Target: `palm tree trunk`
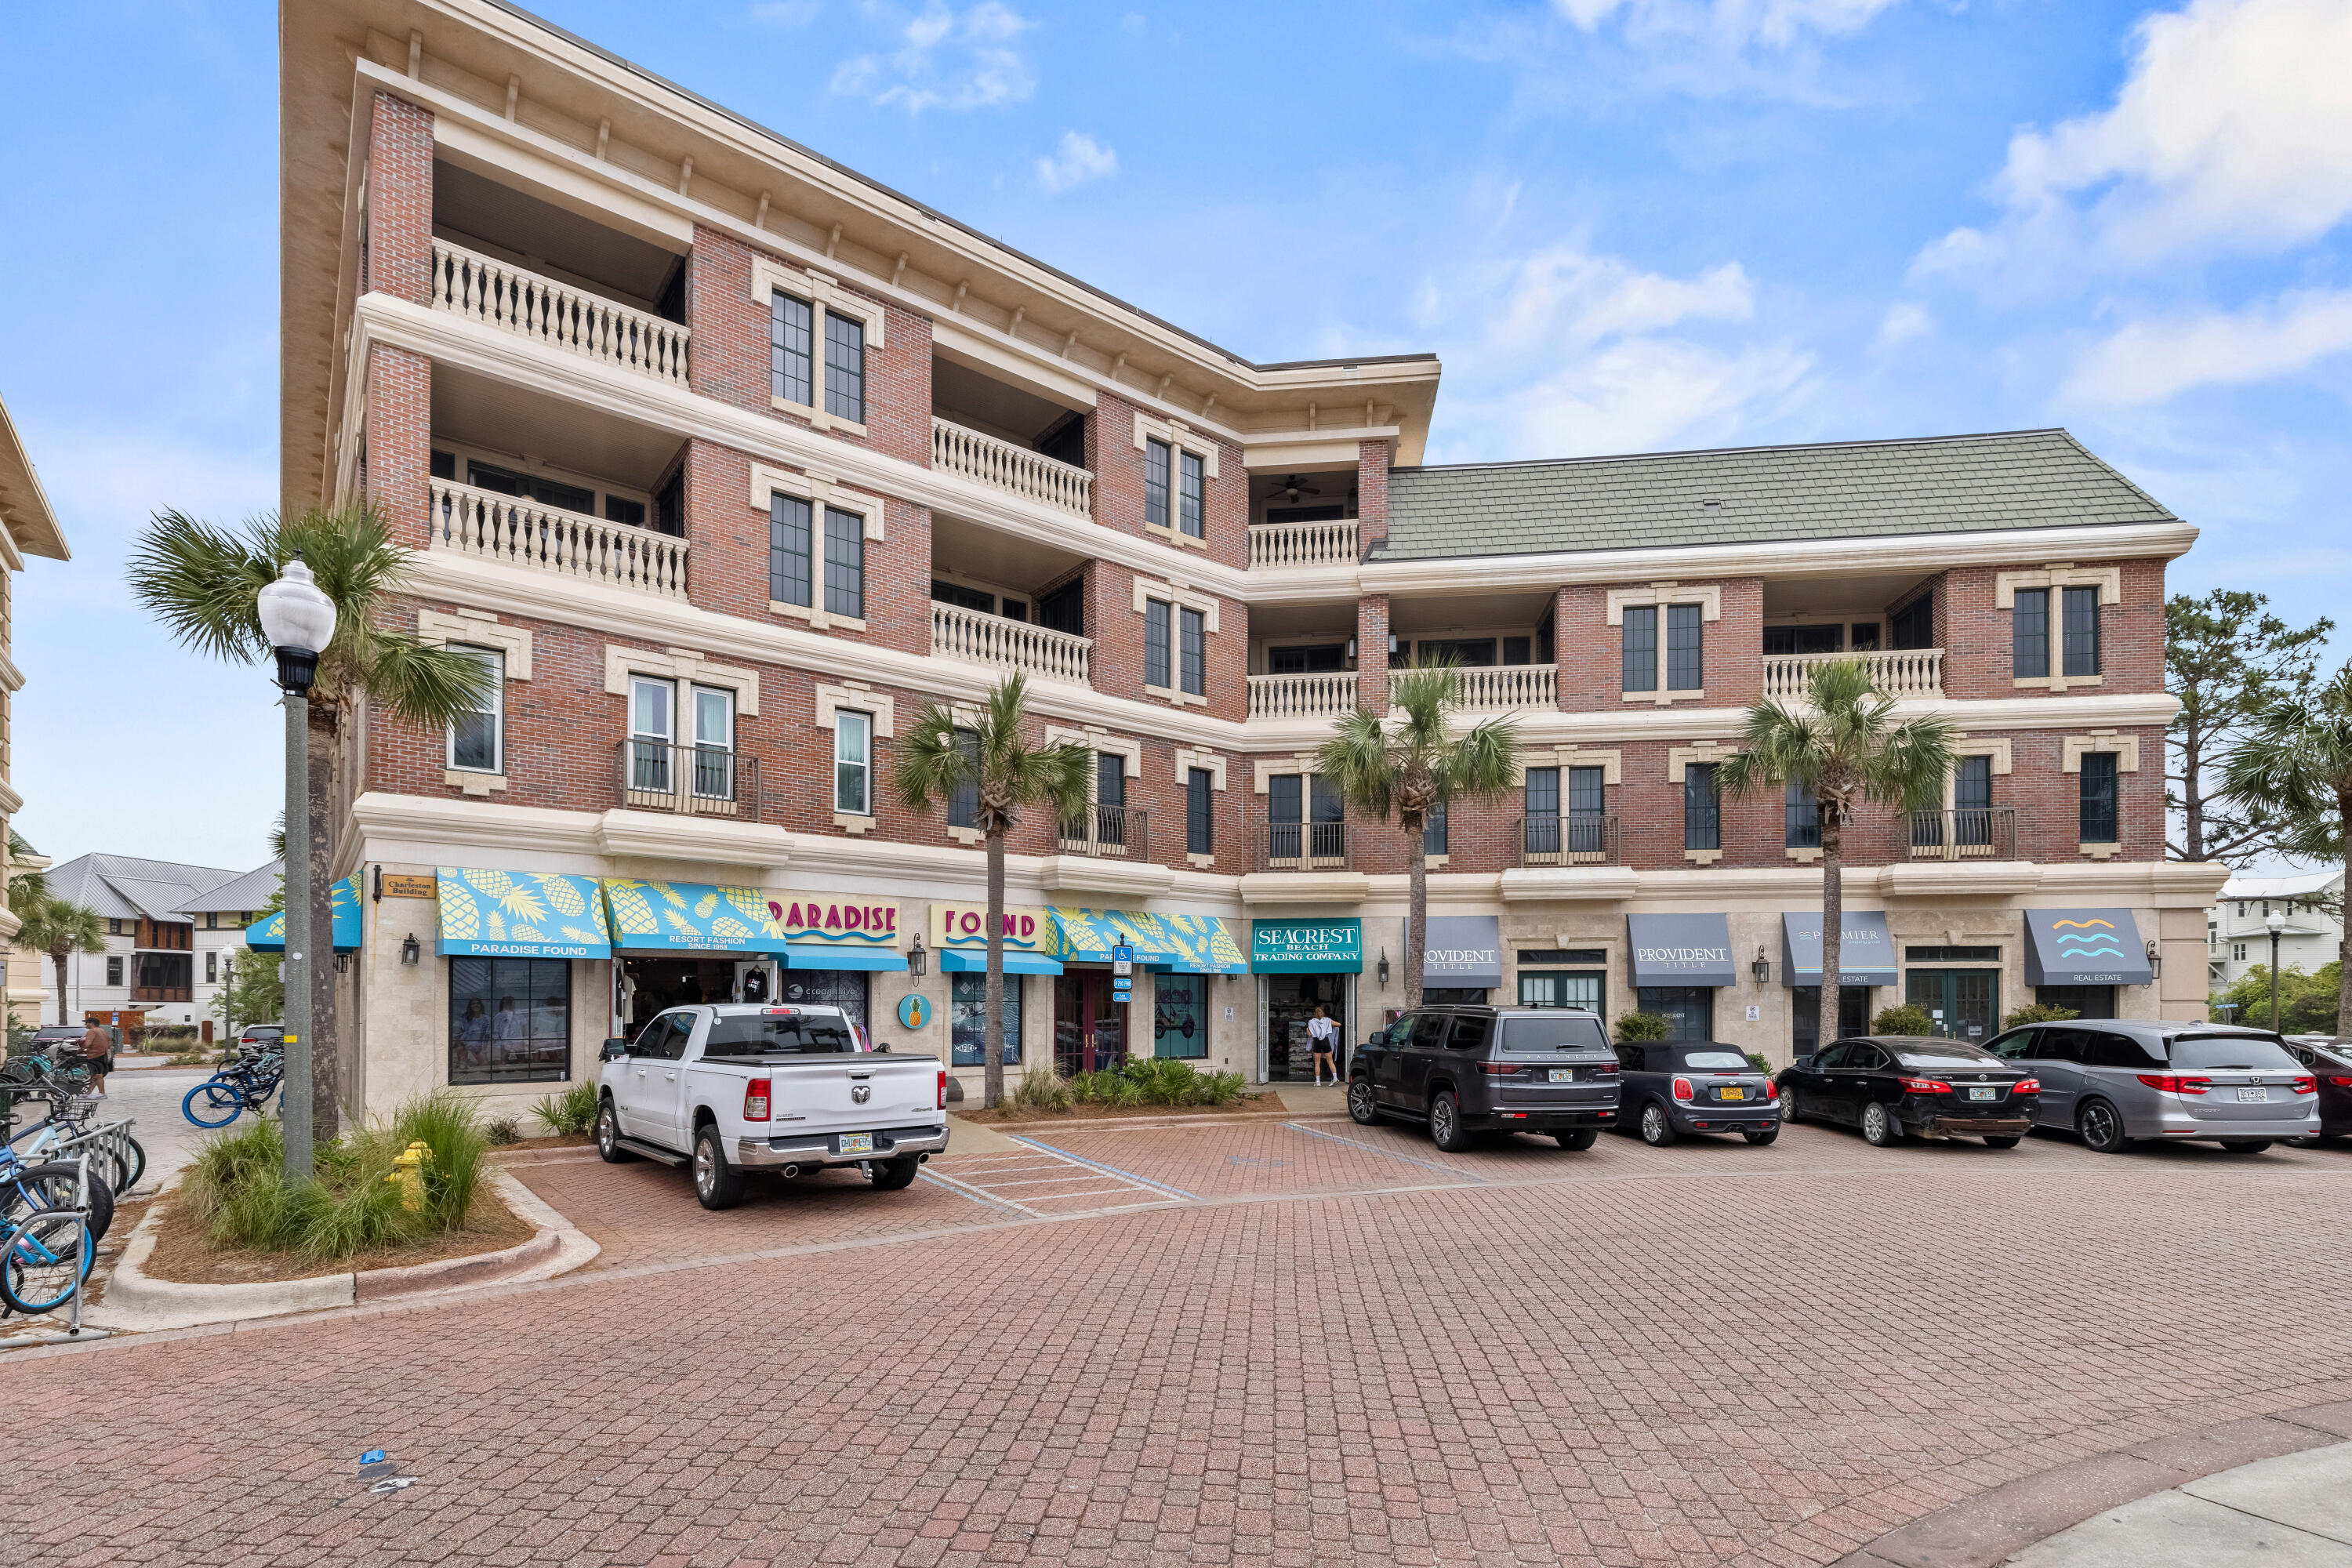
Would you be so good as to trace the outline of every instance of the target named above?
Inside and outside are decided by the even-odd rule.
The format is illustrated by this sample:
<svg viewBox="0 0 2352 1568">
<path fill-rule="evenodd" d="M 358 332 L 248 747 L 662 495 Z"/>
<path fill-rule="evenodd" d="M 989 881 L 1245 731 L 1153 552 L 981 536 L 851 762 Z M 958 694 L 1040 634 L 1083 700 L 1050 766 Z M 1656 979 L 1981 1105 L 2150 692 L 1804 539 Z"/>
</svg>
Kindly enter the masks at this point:
<svg viewBox="0 0 2352 1568">
<path fill-rule="evenodd" d="M 56 975 L 58 1003 L 58 1024 L 62 1026 L 69 1022 L 68 994 L 68 954 L 63 952 L 54 952 L 49 954 L 52 961 Z"/>
<path fill-rule="evenodd" d="M 1003 1037 L 1004 973 L 1003 968 L 1004 842 L 1001 827 L 986 837 L 987 957 L 983 1007 L 983 1105 L 992 1110 L 1002 1102 L 1004 1088 L 1004 1044 Z"/>
<path fill-rule="evenodd" d="M 329 827 L 337 729 L 325 703 L 312 703 L 307 806 L 312 912 L 309 970 L 311 994 L 312 1135 L 315 1146 L 338 1136 L 340 1121 L 339 1028 L 337 1017 L 331 870 L 332 849 Z"/>
<path fill-rule="evenodd" d="M 1820 812 L 1823 873 L 1822 968 L 1816 1048 L 1825 1046 L 1842 1036 L 1841 972 L 1843 910 L 1843 885 L 1842 814 L 1832 808 Z"/>
<path fill-rule="evenodd" d="M 1427 905 L 1425 823 L 1405 822 L 1409 856 L 1408 868 L 1409 890 L 1407 924 L 1404 938 L 1405 1006 L 1409 1009 L 1422 1005 L 1425 929 Z"/>
</svg>

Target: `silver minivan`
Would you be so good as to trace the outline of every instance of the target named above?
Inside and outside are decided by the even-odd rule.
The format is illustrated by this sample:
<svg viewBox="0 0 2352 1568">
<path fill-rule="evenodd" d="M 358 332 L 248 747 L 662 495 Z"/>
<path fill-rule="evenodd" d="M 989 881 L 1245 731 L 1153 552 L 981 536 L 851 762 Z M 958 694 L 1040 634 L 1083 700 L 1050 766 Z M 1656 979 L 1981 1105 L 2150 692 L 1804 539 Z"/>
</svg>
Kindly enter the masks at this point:
<svg viewBox="0 0 2352 1568">
<path fill-rule="evenodd" d="M 2022 1026 L 1994 1037 L 1985 1049 L 2033 1073 L 2041 1083 L 2036 1125 L 2075 1131 L 2094 1152 L 2117 1152 L 2142 1140 L 2215 1142 L 2233 1152 L 2258 1152 L 2275 1140 L 2315 1136 L 2318 1127 L 2316 1083 L 2312 1072 L 2286 1051 L 2276 1034 L 2200 1023 L 2087 1019 Z"/>
</svg>

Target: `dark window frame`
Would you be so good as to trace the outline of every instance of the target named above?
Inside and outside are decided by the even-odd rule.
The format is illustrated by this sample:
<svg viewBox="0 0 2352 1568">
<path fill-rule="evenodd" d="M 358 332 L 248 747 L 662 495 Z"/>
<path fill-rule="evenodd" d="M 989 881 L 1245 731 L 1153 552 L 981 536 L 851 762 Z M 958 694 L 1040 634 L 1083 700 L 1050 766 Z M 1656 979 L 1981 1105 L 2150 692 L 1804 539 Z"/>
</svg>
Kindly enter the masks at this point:
<svg viewBox="0 0 2352 1568">
<path fill-rule="evenodd" d="M 1188 854 L 1210 856 L 1214 854 L 1213 775 L 1209 769 L 1194 767 L 1188 770 L 1186 777 L 1186 846 Z"/>
<path fill-rule="evenodd" d="M 567 959 L 454 956 L 450 960 L 446 1068 L 450 1085 L 567 1081 L 572 1078 L 572 965 Z M 498 1001 L 519 998 L 526 1004 L 520 1024 L 526 1033 L 511 1037 L 526 1044 L 525 1060 L 520 1069 L 504 1067 L 496 1059 L 500 1044 Z M 563 1025 L 560 1037 L 537 1028 L 541 997 L 557 1000 Z M 473 967 L 479 964 L 484 982 L 478 996 L 467 981 Z M 461 1009 L 473 1001 L 484 1004 L 479 1019 L 468 1019 Z"/>
<path fill-rule="evenodd" d="M 812 534 L 815 523 L 810 500 L 773 490 L 770 502 L 769 581 L 772 602 L 813 607 Z"/>
<path fill-rule="evenodd" d="M 1174 449 L 1170 443 L 1156 437 L 1146 437 L 1144 464 L 1144 520 L 1147 526 L 1167 529 L 1170 523 L 1170 497 Z"/>
<path fill-rule="evenodd" d="M 866 520 L 861 514 L 828 505 L 825 509 L 825 614 L 864 620 L 864 552 Z"/>
<path fill-rule="evenodd" d="M 2044 679 L 2050 675 L 2050 589 L 2017 587 L 2012 593 L 2012 675 L 2015 679 Z"/>
<path fill-rule="evenodd" d="M 814 407 L 814 304 L 777 289 L 771 297 L 771 396 L 805 407 Z"/>
<path fill-rule="evenodd" d="M 2070 679 L 2095 677 L 2102 674 L 2100 654 L 2100 590 L 2095 586 L 2067 585 L 2063 589 L 2061 603 L 2062 675 Z"/>
<path fill-rule="evenodd" d="M 825 315 L 825 412 L 831 416 L 863 426 L 866 423 L 866 321 L 856 317 L 828 310 Z"/>
<path fill-rule="evenodd" d="M 1684 817 L 1685 850 L 1689 851 L 1721 851 L 1721 806 L 1719 792 L 1715 781 L 1717 764 L 1710 763 L 1687 763 L 1685 767 L 1684 794 Z"/>
<path fill-rule="evenodd" d="M 2078 821 L 2079 841 L 2084 844 L 2118 844 L 2120 840 L 2120 783 L 2119 754 L 2110 752 L 2088 752 L 2080 756 Z"/>
<path fill-rule="evenodd" d="M 1180 451 L 1177 461 L 1180 531 L 1188 536 L 1198 539 L 1204 538 L 1205 502 L 1205 461 L 1201 456 L 1190 451 Z"/>
<path fill-rule="evenodd" d="M 1147 599 L 1145 607 L 1144 683 L 1149 689 L 1171 689 L 1171 622 L 1175 606 L 1163 600 Z"/>
<path fill-rule="evenodd" d="M 1181 690 L 1188 695 L 1202 696 L 1205 690 L 1205 615 L 1200 610 L 1180 606 L 1178 612 L 1179 648 L 1179 676 Z"/>
<path fill-rule="evenodd" d="M 1658 605 L 1629 605 L 1622 607 L 1621 632 L 1621 689 L 1629 692 L 1649 692 L 1657 690 L 1660 673 L 1658 651 Z"/>
</svg>

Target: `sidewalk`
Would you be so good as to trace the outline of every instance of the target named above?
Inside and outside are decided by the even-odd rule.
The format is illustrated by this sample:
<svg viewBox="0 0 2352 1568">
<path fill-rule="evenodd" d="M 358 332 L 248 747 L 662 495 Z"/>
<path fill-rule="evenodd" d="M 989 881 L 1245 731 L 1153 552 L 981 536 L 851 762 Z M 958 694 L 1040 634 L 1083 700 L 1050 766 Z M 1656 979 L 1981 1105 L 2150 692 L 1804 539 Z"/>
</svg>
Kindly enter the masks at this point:
<svg viewBox="0 0 2352 1568">
<path fill-rule="evenodd" d="M 2193 1563 L 2206 1568 L 2262 1564 L 2265 1568 L 2352 1568 L 2352 1443 L 2342 1443 L 2269 1458 L 2195 1480 L 2107 1510 L 2009 1557 L 2018 1568 L 2137 1568 L 2150 1563 Z"/>
</svg>

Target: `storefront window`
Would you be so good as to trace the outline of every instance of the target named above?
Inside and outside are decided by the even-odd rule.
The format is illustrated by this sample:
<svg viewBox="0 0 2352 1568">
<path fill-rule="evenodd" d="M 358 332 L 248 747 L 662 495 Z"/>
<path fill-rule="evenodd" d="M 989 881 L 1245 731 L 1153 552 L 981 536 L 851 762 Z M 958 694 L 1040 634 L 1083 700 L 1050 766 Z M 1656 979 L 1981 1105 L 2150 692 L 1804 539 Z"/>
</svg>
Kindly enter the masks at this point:
<svg viewBox="0 0 2352 1568">
<path fill-rule="evenodd" d="M 1819 1029 L 1821 986 L 1791 987 L 1792 1053 L 1801 1056 L 1814 1053 L 1822 1043 Z M 1869 1034 L 1870 988 L 1843 984 L 1840 989 L 1840 1023 L 1832 1039 L 1853 1037 Z"/>
<path fill-rule="evenodd" d="M 1208 1055 L 1208 1027 L 1205 1003 L 1206 975 L 1164 973 L 1156 978 L 1154 1033 L 1154 1056 L 1166 1058 L 1202 1058 Z"/>
<path fill-rule="evenodd" d="M 1669 1026 L 1667 1039 L 1675 1041 L 1712 1039 L 1712 1009 L 1715 992 L 1712 987 L 1642 987 L 1638 988 L 1638 1007 L 1641 1012 L 1666 1018 Z"/>
<path fill-rule="evenodd" d="M 790 1004 L 834 1005 L 841 1008 L 862 1029 L 867 1029 L 867 974 L 862 971 L 789 970 L 782 973 L 779 1000 Z"/>
<path fill-rule="evenodd" d="M 1527 1007 L 1572 1007 L 1585 1009 L 1604 1016 L 1606 971 L 1544 971 L 1521 968 L 1517 975 L 1518 1005 Z"/>
<path fill-rule="evenodd" d="M 455 957 L 450 959 L 449 1080 L 452 1085 L 562 1080 L 570 1076 L 571 964 L 569 960 Z"/>
<path fill-rule="evenodd" d="M 951 1062 L 956 1067 L 983 1067 L 986 1040 L 985 973 L 959 973 L 951 974 Z M 1004 975 L 1003 1020 L 1003 1062 L 1008 1066 L 1019 1066 L 1022 1032 L 1022 981 L 1019 975 Z"/>
</svg>

